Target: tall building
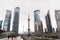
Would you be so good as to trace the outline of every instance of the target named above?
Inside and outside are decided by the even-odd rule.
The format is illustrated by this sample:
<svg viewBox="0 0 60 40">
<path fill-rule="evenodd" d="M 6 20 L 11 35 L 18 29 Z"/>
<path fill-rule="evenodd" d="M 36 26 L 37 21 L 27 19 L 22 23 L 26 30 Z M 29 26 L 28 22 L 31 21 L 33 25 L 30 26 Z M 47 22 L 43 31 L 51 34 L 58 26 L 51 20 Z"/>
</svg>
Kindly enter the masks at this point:
<svg viewBox="0 0 60 40">
<path fill-rule="evenodd" d="M 47 16 L 45 16 L 46 21 L 47 29 L 49 33 L 52 33 L 52 28 L 50 16 L 49 11 L 48 9 Z"/>
<path fill-rule="evenodd" d="M 60 33 L 60 10 L 55 10 L 55 15 L 57 26 L 57 32 Z"/>
<path fill-rule="evenodd" d="M 38 31 L 39 33 L 43 32 L 43 27 L 40 25 L 42 24 L 40 18 L 40 10 L 35 10 L 34 13 L 34 26 L 36 34 Z"/>
<path fill-rule="evenodd" d="M 11 17 L 11 13 L 12 13 L 9 9 L 8 11 L 7 9 L 6 14 L 3 26 L 3 30 L 6 31 L 10 31 L 10 27 Z"/>
<path fill-rule="evenodd" d="M 2 27 L 2 22 L 4 21 L 0 21 L 0 31 Z"/>
<path fill-rule="evenodd" d="M 18 29 L 19 23 L 19 14 L 20 8 L 18 7 L 16 7 L 14 11 L 14 15 L 13 26 L 13 32 L 18 33 Z"/>
</svg>

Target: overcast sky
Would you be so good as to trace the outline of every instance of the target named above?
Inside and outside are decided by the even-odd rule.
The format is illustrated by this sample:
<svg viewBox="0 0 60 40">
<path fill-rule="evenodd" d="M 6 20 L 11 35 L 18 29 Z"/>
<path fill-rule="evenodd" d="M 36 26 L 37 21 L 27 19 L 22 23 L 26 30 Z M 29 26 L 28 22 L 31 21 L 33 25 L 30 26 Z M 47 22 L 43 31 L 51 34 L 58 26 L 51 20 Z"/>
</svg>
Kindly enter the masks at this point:
<svg viewBox="0 0 60 40">
<path fill-rule="evenodd" d="M 11 10 L 12 11 L 12 15 L 11 28 L 10 30 L 12 30 L 12 26 L 13 22 L 12 23 L 13 19 L 14 14 L 13 16 L 14 12 L 14 8 L 16 7 L 20 7 L 20 14 L 19 27 L 19 33 L 22 32 L 23 32 L 23 27 L 24 25 L 24 30 L 27 31 L 28 25 L 27 26 L 28 20 L 27 22 L 28 14 L 30 14 L 30 23 L 31 31 L 34 31 L 34 18 L 33 14 L 34 16 L 33 11 L 38 9 L 39 11 L 40 9 L 40 18 L 43 22 L 43 27 L 46 28 L 45 19 L 45 15 L 46 15 L 48 10 L 50 10 L 50 15 L 52 23 L 52 27 L 56 28 L 57 26 L 56 25 L 55 16 L 55 12 L 54 14 L 55 9 L 60 9 L 60 0 L 0 0 L 0 20 L 4 20 L 5 18 L 6 10 Z"/>
</svg>

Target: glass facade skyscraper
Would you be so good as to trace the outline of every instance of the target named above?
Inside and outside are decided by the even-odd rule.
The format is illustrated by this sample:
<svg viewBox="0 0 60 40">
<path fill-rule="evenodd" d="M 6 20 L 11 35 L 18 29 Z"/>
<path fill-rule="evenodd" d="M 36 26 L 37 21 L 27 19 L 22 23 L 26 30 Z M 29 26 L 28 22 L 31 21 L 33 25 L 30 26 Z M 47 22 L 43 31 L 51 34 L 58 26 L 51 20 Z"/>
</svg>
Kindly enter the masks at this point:
<svg viewBox="0 0 60 40">
<path fill-rule="evenodd" d="M 40 10 L 35 10 L 34 13 L 34 24 L 35 32 L 37 33 L 38 32 L 42 32 L 43 30 L 43 29 L 40 18 Z"/>
<path fill-rule="evenodd" d="M 35 10 L 34 13 L 34 21 L 38 23 L 40 22 L 40 10 Z"/>
<path fill-rule="evenodd" d="M 51 19 L 50 18 L 49 10 L 48 9 L 47 16 L 45 16 L 47 28 L 48 32 L 51 33 L 52 31 Z"/>
<path fill-rule="evenodd" d="M 13 26 L 13 32 L 18 33 L 18 29 L 19 23 L 19 16 L 20 8 L 18 7 L 16 7 L 14 11 L 14 15 Z"/>
<path fill-rule="evenodd" d="M 55 10 L 55 15 L 57 26 L 57 32 L 60 33 L 60 10 Z"/>
<path fill-rule="evenodd" d="M 12 13 L 9 9 L 8 11 L 7 9 L 6 14 L 3 26 L 3 30 L 6 31 L 10 31 L 10 27 L 11 17 L 11 13 Z"/>
</svg>

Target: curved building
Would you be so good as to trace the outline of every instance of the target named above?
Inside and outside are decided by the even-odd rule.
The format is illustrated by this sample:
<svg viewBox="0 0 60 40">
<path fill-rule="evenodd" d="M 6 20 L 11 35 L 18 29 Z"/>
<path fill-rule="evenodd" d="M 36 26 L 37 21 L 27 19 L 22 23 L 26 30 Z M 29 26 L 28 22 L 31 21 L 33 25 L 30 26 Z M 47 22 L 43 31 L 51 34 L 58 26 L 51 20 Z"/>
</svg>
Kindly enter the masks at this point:
<svg viewBox="0 0 60 40">
<path fill-rule="evenodd" d="M 36 34 L 38 31 L 39 33 L 43 32 L 43 29 L 40 18 L 40 10 L 35 10 L 34 13 L 34 26 Z"/>
<path fill-rule="evenodd" d="M 34 21 L 38 23 L 40 22 L 40 10 L 35 10 L 34 13 Z"/>
</svg>

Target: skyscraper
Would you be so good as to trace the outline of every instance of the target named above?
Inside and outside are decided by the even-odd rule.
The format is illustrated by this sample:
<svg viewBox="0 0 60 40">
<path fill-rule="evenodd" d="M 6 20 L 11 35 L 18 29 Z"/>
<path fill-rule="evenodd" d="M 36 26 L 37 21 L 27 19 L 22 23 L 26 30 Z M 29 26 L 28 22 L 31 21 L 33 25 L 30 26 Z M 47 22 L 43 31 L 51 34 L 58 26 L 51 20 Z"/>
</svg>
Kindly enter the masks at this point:
<svg viewBox="0 0 60 40">
<path fill-rule="evenodd" d="M 34 21 L 38 23 L 40 22 L 40 10 L 35 10 L 34 13 Z"/>
<path fill-rule="evenodd" d="M 37 33 L 38 32 L 42 32 L 43 31 L 43 27 L 41 25 L 40 14 L 40 10 L 35 10 L 34 13 L 34 24 L 35 32 Z"/>
<path fill-rule="evenodd" d="M 9 10 L 8 11 L 7 9 L 6 14 L 4 22 L 3 29 L 5 31 L 10 31 L 10 27 L 11 15 L 12 12 Z"/>
<path fill-rule="evenodd" d="M 45 16 L 46 21 L 47 29 L 49 33 L 52 33 L 52 28 L 50 16 L 49 11 L 48 9 L 47 16 Z"/>
<path fill-rule="evenodd" d="M 19 23 L 19 14 L 20 8 L 18 7 L 16 7 L 14 11 L 14 15 L 13 26 L 13 32 L 18 33 L 18 29 Z"/>
<path fill-rule="evenodd" d="M 57 25 L 57 32 L 60 33 L 60 10 L 55 10 L 55 14 Z"/>
</svg>

